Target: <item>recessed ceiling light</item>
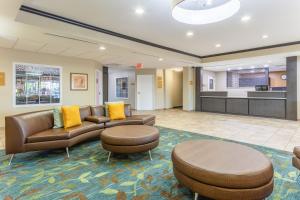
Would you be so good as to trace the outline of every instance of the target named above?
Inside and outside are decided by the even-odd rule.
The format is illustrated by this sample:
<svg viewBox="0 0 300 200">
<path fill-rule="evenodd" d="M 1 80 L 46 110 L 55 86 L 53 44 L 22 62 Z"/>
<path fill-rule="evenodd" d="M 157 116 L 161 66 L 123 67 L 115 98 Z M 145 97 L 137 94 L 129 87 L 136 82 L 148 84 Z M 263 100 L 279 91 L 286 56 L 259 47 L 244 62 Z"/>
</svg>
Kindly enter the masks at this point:
<svg viewBox="0 0 300 200">
<path fill-rule="evenodd" d="M 216 48 L 220 48 L 221 46 L 221 44 L 216 44 L 215 46 Z"/>
<path fill-rule="evenodd" d="M 266 39 L 270 37 L 266 34 L 265 34 L 261 36 L 263 37 L 261 38 Z"/>
<path fill-rule="evenodd" d="M 251 17 L 252 16 L 246 15 L 242 17 L 241 20 L 243 22 L 247 22 L 252 19 L 251 18 Z"/>
<path fill-rule="evenodd" d="M 172 15 L 174 19 L 178 21 L 183 23 L 195 25 L 208 24 L 217 22 L 222 21 L 226 19 L 231 17 L 239 11 L 240 7 L 240 0 L 228 0 L 224 1 L 224 0 L 220 1 L 220 0 L 216 1 L 208 0 L 204 1 L 194 0 L 172 0 L 173 7 L 172 11 Z"/>
<path fill-rule="evenodd" d="M 105 46 L 101 46 L 100 45 L 99 50 L 106 50 L 106 47 Z"/>
<path fill-rule="evenodd" d="M 144 14 L 145 10 L 144 9 L 139 7 L 140 8 L 136 8 L 135 11 L 136 14 L 140 15 Z"/>
<path fill-rule="evenodd" d="M 231 68 L 228 68 L 227 71 L 231 71 Z"/>
<path fill-rule="evenodd" d="M 162 58 L 157 59 L 160 61 L 161 61 L 165 60 Z"/>
<path fill-rule="evenodd" d="M 186 34 L 187 37 L 191 37 L 194 36 L 194 32 L 190 31 L 189 30 Z"/>
</svg>

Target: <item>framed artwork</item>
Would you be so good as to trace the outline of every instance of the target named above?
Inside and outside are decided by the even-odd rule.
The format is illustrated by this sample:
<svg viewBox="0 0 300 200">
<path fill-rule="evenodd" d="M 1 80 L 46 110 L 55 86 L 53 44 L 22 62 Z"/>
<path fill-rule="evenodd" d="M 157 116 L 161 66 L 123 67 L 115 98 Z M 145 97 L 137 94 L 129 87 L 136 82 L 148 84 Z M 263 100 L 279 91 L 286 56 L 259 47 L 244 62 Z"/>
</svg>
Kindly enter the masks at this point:
<svg viewBox="0 0 300 200">
<path fill-rule="evenodd" d="M 13 103 L 14 107 L 23 107 L 53 105 L 61 105 L 62 99 L 62 68 L 58 66 L 53 66 L 40 64 L 20 63 L 13 63 Z"/>
<path fill-rule="evenodd" d="M 71 73 L 70 76 L 70 89 L 74 91 L 84 91 L 88 90 L 88 74 L 80 73 Z"/>
<path fill-rule="evenodd" d="M 160 76 L 158 76 L 157 79 L 157 88 L 161 89 L 162 87 L 163 89 L 163 78 Z"/>
<path fill-rule="evenodd" d="M 0 72 L 0 86 L 4 86 L 5 84 L 5 73 L 4 72 Z"/>
</svg>

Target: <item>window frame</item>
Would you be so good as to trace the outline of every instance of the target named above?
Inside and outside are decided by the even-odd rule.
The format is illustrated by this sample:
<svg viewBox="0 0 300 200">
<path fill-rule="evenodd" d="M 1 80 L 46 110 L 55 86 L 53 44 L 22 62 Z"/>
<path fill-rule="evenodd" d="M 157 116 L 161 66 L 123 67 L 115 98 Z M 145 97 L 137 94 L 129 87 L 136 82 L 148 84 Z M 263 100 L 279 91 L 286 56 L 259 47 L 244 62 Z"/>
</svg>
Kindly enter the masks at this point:
<svg viewBox="0 0 300 200">
<path fill-rule="evenodd" d="M 129 77 L 127 76 L 121 76 L 119 77 L 115 77 L 115 98 L 120 99 L 124 99 L 125 100 L 129 99 Z M 127 78 L 127 97 L 118 97 L 117 94 L 117 79 L 124 79 L 122 78 Z"/>
<path fill-rule="evenodd" d="M 63 70 L 61 66 L 57 66 L 41 64 L 26 63 L 20 62 L 14 62 L 13 65 L 13 71 L 12 75 L 13 85 L 13 106 L 14 108 L 29 107 L 36 107 L 55 106 L 61 106 L 62 104 L 63 99 L 62 88 L 63 87 L 62 82 L 62 76 Z M 16 66 L 19 65 L 28 65 L 37 67 L 48 68 L 58 68 L 60 76 L 59 75 L 60 82 L 59 80 L 60 86 L 60 103 L 56 103 L 38 104 L 31 104 L 17 105 L 16 102 Z"/>
</svg>

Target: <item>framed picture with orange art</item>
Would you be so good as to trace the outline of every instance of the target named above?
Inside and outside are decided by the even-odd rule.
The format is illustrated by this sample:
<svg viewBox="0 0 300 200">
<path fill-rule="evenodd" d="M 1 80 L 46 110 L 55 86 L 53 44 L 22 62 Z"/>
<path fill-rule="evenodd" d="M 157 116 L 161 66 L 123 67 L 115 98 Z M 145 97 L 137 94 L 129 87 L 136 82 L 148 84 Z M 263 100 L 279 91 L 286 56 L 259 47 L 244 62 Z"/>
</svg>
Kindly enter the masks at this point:
<svg viewBox="0 0 300 200">
<path fill-rule="evenodd" d="M 4 72 L 0 72 L 0 86 L 5 86 L 5 73 Z"/>
<path fill-rule="evenodd" d="M 73 91 L 87 91 L 88 89 L 88 74 L 82 73 L 71 73 L 70 76 L 70 89 Z"/>
</svg>

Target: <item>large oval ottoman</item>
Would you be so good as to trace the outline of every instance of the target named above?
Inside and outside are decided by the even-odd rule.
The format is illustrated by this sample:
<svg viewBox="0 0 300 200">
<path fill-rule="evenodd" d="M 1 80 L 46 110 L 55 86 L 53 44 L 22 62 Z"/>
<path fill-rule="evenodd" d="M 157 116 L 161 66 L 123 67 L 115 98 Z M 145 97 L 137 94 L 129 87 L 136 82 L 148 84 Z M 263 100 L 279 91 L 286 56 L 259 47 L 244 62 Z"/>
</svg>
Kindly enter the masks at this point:
<svg viewBox="0 0 300 200">
<path fill-rule="evenodd" d="M 105 150 L 109 151 L 108 162 L 111 155 L 111 152 L 116 153 L 124 154 L 144 152 L 149 152 L 150 159 L 152 160 L 151 154 L 151 150 L 158 146 L 159 142 L 159 130 L 155 127 L 144 125 L 127 125 L 123 126 L 118 126 L 106 129 L 101 133 L 101 137 L 102 145 Z"/>
<path fill-rule="evenodd" d="M 273 167 L 271 161 L 263 154 L 256 150 L 246 146 L 229 142 L 213 140 L 197 140 L 195 141 L 187 141 L 175 146 L 172 153 L 173 169 L 175 176 L 181 184 L 195 192 L 195 199 L 197 199 L 198 195 L 214 199 L 231 200 L 259 200 L 267 197 L 273 192 Z"/>
</svg>

